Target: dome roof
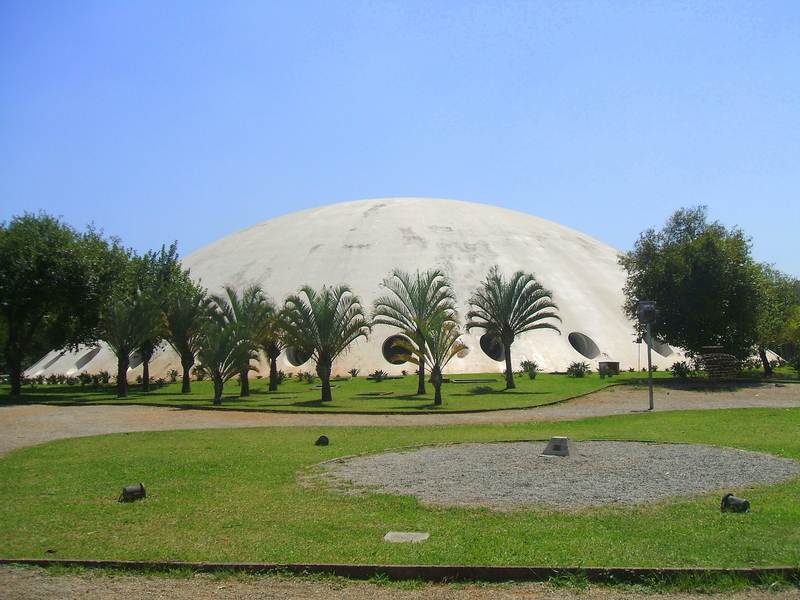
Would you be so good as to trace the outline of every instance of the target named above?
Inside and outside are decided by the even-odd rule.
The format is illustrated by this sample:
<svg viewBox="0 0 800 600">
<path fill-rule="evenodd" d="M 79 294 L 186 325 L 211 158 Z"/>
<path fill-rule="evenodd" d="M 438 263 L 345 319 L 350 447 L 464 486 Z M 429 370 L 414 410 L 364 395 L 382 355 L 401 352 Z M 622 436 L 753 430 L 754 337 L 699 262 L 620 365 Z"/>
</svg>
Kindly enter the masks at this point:
<svg viewBox="0 0 800 600">
<path fill-rule="evenodd" d="M 524 360 L 535 360 L 544 370 L 565 370 L 570 361 L 617 361 L 624 367 L 637 367 L 638 354 L 632 325 L 622 312 L 624 273 L 617 263 L 618 250 L 567 227 L 520 212 L 471 202 L 424 198 L 389 198 L 338 203 L 297 212 L 256 224 L 213 243 L 185 257 L 183 263 L 195 278 L 214 293 L 227 284 L 239 289 L 256 282 L 277 302 L 306 284 L 318 290 L 323 285 L 348 284 L 367 308 L 382 293 L 381 282 L 396 268 L 412 273 L 440 267 L 452 281 L 462 319 L 469 309 L 468 300 L 494 264 L 507 277 L 517 270 L 533 273 L 539 282 L 551 290 L 559 309 L 561 334 L 546 329 L 521 335 L 511 348 L 514 369 Z M 355 367 L 363 373 L 377 369 L 393 372 L 414 367 L 391 365 L 383 356 L 384 341 L 398 332 L 388 327 L 376 327 L 368 342 L 361 341 L 335 363 L 333 372 L 343 374 Z M 462 337 L 471 350 L 466 357 L 451 360 L 449 372 L 496 372 L 505 366 L 481 351 L 479 328 Z M 292 371 L 294 366 L 283 357 L 281 368 Z"/>
<path fill-rule="evenodd" d="M 368 312 L 374 299 L 383 294 L 381 283 L 395 268 L 412 273 L 439 267 L 451 279 L 462 321 L 469 310 L 469 299 L 495 264 L 506 278 L 518 270 L 534 274 L 539 282 L 552 291 L 562 321 L 556 324 L 562 333 L 543 329 L 520 335 L 512 346 L 512 367 L 517 370 L 523 360 L 536 361 L 544 371 L 564 371 L 572 361 L 588 361 L 595 370 L 601 361 L 619 362 L 622 369 L 637 368 L 646 361 L 644 347 L 636 345 L 634 328 L 622 312 L 625 273 L 617 264 L 618 250 L 575 230 L 521 212 L 470 202 L 424 198 L 388 198 L 338 203 L 296 212 L 263 222 L 227 236 L 185 257 L 182 262 L 193 278 L 214 294 L 227 285 L 240 289 L 257 282 L 277 303 L 307 284 L 316 289 L 345 283 L 358 295 Z M 355 367 L 363 374 L 379 369 L 395 374 L 416 368 L 407 364 L 391 364 L 388 339 L 398 331 L 385 326 L 377 326 L 367 341 L 361 340 L 334 363 L 333 373 L 343 375 Z M 114 371 L 116 362 L 108 350 L 87 349 L 78 353 L 51 353 L 27 371 L 32 374 Z M 502 354 L 490 356 L 482 349 L 480 328 L 461 336 L 470 350 L 464 357 L 452 359 L 445 371 L 452 373 L 482 373 L 503 372 Z M 181 366 L 171 349 L 162 348 L 150 364 L 154 374 Z M 654 344 L 653 363 L 665 368 L 677 359 L 669 347 Z M 312 363 L 297 365 L 283 352 L 277 366 L 284 371 L 313 370 Z M 131 370 L 140 370 L 134 357 Z"/>
</svg>

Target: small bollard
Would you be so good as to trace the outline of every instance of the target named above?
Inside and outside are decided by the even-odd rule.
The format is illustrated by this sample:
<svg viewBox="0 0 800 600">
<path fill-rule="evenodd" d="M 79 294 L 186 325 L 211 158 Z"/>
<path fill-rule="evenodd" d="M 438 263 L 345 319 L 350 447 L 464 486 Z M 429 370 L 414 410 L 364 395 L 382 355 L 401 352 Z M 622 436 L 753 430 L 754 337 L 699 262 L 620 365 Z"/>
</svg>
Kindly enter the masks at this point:
<svg viewBox="0 0 800 600">
<path fill-rule="evenodd" d="M 137 485 L 127 486 L 123 488 L 123 490 L 118 500 L 120 502 L 128 502 L 140 499 L 146 498 L 146 491 L 142 482 Z"/>
<path fill-rule="evenodd" d="M 323 435 L 316 440 L 315 445 L 318 446 L 326 446 L 329 444 L 329 440 L 327 436 Z"/>
<path fill-rule="evenodd" d="M 748 500 L 736 497 L 733 494 L 729 493 L 722 497 L 721 508 L 721 512 L 729 512 L 742 513 L 749 512 L 750 504 Z"/>
</svg>

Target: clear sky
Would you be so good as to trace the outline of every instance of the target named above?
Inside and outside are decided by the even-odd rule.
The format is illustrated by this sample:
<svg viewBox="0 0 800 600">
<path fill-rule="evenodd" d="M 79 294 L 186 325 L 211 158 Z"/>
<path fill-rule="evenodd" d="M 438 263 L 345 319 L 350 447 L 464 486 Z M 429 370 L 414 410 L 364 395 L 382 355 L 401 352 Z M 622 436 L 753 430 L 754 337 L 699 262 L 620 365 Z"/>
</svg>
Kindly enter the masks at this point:
<svg viewBox="0 0 800 600">
<path fill-rule="evenodd" d="M 797 0 L 489 1 L 456 0 L 282 1 L 56 1 L 0 0 L 0 221 L 42 209 L 81 229 L 90 222 L 140 252 L 177 240 L 181 256 L 251 224 L 302 209 L 349 200 L 404 196 L 440 197 L 484 203 L 522 211 L 571 227 L 626 252 L 648 227 L 660 228 L 677 208 L 706 204 L 711 219 L 743 229 L 752 239 L 754 258 L 800 278 L 800 4 Z"/>
</svg>

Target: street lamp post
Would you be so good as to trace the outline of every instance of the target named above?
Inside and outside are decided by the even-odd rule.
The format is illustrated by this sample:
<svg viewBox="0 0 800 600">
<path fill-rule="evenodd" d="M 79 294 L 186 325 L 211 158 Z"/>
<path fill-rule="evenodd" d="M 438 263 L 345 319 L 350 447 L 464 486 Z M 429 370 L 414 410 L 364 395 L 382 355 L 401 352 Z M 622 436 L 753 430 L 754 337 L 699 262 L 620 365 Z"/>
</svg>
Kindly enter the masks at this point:
<svg viewBox="0 0 800 600">
<path fill-rule="evenodd" d="M 638 320 L 640 324 L 646 324 L 647 348 L 648 376 L 649 392 L 649 410 L 653 411 L 654 407 L 652 372 L 652 358 L 651 354 L 652 348 L 651 325 L 656 321 L 657 313 L 655 302 L 649 301 L 640 301 L 638 305 Z"/>
</svg>

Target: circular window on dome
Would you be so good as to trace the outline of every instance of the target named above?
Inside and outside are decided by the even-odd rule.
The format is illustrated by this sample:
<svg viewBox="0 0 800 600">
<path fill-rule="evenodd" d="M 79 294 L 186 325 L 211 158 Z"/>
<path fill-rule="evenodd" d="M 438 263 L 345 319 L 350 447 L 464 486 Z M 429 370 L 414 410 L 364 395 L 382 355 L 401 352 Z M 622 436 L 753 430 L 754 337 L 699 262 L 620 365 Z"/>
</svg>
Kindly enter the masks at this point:
<svg viewBox="0 0 800 600">
<path fill-rule="evenodd" d="M 408 361 L 403 357 L 408 354 L 408 350 L 398 345 L 397 342 L 402 342 L 410 344 L 411 340 L 405 336 L 397 334 L 399 335 L 392 335 L 385 340 L 382 346 L 382 354 L 385 360 L 391 364 L 398 365 L 406 363 Z"/>
<path fill-rule="evenodd" d="M 480 339 L 480 346 L 482 351 L 490 358 L 495 361 L 500 362 L 505 359 L 505 354 L 503 346 L 499 341 L 486 334 L 484 334 Z"/>
<path fill-rule="evenodd" d="M 601 353 L 596 343 L 589 337 L 584 334 L 577 332 L 571 332 L 568 337 L 569 342 L 575 350 L 585 357 L 591 359 L 595 358 Z"/>
<path fill-rule="evenodd" d="M 293 366 L 297 367 L 302 365 L 308 361 L 311 357 L 311 355 L 306 353 L 299 349 L 294 347 L 286 347 L 286 357 L 289 363 Z"/>
</svg>

